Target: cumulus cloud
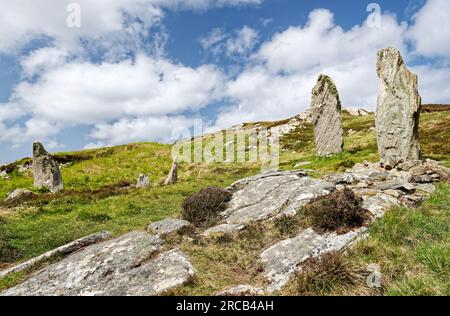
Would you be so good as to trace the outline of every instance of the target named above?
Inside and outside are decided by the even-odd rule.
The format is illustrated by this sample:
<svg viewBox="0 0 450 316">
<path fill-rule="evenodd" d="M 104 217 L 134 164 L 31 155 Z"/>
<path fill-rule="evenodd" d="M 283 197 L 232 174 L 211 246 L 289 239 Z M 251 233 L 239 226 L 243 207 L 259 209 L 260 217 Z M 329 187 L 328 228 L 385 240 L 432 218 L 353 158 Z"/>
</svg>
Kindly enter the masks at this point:
<svg viewBox="0 0 450 316">
<path fill-rule="evenodd" d="M 88 0 L 79 0 L 75 2 L 81 6 L 81 27 L 69 28 L 66 23 L 69 14 L 67 10 L 68 2 L 59 0 L 16 0 L 14 1 L 4 1 L 0 13 L 0 52 L 8 52 L 19 48 L 31 40 L 40 37 L 49 38 L 55 41 L 57 46 L 72 49 L 77 49 L 80 39 L 95 41 L 101 39 L 105 41 L 109 37 L 125 40 L 135 33 L 146 33 L 149 27 L 160 21 L 164 16 L 164 9 L 181 10 L 205 10 L 212 7 L 218 7 L 248 5 L 259 5 L 264 0 L 98 0 L 94 1 Z"/>
<path fill-rule="evenodd" d="M 85 61 L 73 61 L 53 67 L 41 73 L 37 80 L 22 82 L 15 88 L 9 103 L 0 105 L 1 120 L 31 116 L 22 127 L 25 135 L 43 137 L 57 134 L 64 123 L 68 126 L 100 124 L 126 118 L 121 125 L 113 125 L 112 133 L 125 122 L 137 117 L 147 117 L 147 125 L 158 120 L 153 118 L 164 115 L 180 113 L 184 111 L 195 111 L 221 97 L 224 74 L 214 66 L 205 65 L 195 68 L 186 67 L 180 64 L 175 64 L 166 59 L 157 59 L 144 55 L 138 55 L 134 61 L 129 59 L 116 63 L 107 63 L 95 64 Z M 27 60 L 30 72 L 34 72 L 35 66 L 41 63 Z M 93 138 L 105 134 L 104 133 L 93 133 Z M 27 141 L 25 137 L 19 140 L 13 138 L 12 141 Z M 32 61 L 36 59 L 33 55 L 29 57 Z M 121 135 L 126 137 L 129 133 Z"/>
<path fill-rule="evenodd" d="M 415 52 L 418 54 L 429 57 L 442 57 L 450 60 L 450 21 L 449 17 L 450 7 L 450 1 L 446 0 L 429 0 L 419 12 L 413 17 L 414 24 L 409 31 L 408 37 L 415 43 Z"/>
</svg>

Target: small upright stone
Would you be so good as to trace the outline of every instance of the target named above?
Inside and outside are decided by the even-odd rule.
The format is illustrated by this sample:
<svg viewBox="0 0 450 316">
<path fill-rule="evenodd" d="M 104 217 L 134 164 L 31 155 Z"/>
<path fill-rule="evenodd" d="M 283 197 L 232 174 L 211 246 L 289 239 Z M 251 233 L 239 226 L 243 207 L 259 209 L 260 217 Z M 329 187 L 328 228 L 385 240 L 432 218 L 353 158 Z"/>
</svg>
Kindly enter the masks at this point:
<svg viewBox="0 0 450 316">
<path fill-rule="evenodd" d="M 312 92 L 312 101 L 311 105 L 315 139 L 316 151 L 319 156 L 326 156 L 341 153 L 343 149 L 343 129 L 341 111 L 341 104 L 336 86 L 331 78 L 325 75 L 320 75 L 317 83 Z"/>
<path fill-rule="evenodd" d="M 61 173 L 59 169 L 58 165 L 53 156 L 47 152 L 42 144 L 38 142 L 33 142 L 33 163 L 32 168 L 34 179 L 34 186 L 38 188 L 44 187 L 49 189 L 53 193 L 60 192 L 63 188 L 63 183 Z"/>
<path fill-rule="evenodd" d="M 140 174 L 137 181 L 136 188 L 147 188 L 150 184 L 150 182 L 148 176 L 144 175 L 145 174 Z"/>
<path fill-rule="evenodd" d="M 419 120 L 421 108 L 421 98 L 418 92 L 418 76 L 407 69 L 400 53 L 396 48 L 386 48 L 378 52 L 377 69 L 377 74 L 381 81 L 381 88 L 377 103 L 376 120 L 378 148 L 382 164 L 389 169 L 395 167 L 402 162 L 412 160 L 417 160 L 420 158 L 419 127 Z"/>
<path fill-rule="evenodd" d="M 177 183 L 178 164 L 177 162 L 173 162 L 171 169 L 166 179 L 164 184 L 167 185 L 172 185 Z"/>
</svg>

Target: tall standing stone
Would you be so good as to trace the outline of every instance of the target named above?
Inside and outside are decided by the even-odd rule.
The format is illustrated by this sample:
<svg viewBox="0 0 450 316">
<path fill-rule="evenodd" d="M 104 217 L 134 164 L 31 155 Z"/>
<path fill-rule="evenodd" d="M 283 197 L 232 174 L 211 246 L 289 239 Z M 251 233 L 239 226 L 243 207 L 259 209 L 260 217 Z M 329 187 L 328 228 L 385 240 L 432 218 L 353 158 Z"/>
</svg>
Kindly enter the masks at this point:
<svg viewBox="0 0 450 316">
<path fill-rule="evenodd" d="M 419 127 L 419 120 L 421 108 L 421 98 L 418 92 L 418 76 L 407 69 L 400 53 L 396 48 L 386 48 L 378 52 L 377 69 L 377 74 L 381 81 L 381 88 L 377 103 L 376 120 L 378 148 L 381 160 L 385 167 L 392 168 L 402 161 L 417 160 L 420 158 Z"/>
<path fill-rule="evenodd" d="M 53 156 L 47 152 L 42 144 L 38 142 L 33 142 L 33 163 L 32 168 L 34 179 L 34 186 L 38 188 L 44 187 L 49 189 L 53 193 L 60 192 L 63 188 L 63 183 L 61 173 L 59 169 L 58 165 Z"/>
<path fill-rule="evenodd" d="M 315 140 L 316 147 L 316 151 L 319 156 L 326 156 L 341 153 L 343 149 L 343 128 L 341 112 L 341 104 L 338 92 L 336 86 L 331 78 L 325 75 L 320 75 L 317 83 L 312 92 L 312 101 L 311 106 Z"/>
<path fill-rule="evenodd" d="M 177 183 L 178 169 L 178 164 L 177 162 L 173 162 L 171 169 L 166 179 L 164 184 L 167 185 L 172 185 Z"/>
</svg>

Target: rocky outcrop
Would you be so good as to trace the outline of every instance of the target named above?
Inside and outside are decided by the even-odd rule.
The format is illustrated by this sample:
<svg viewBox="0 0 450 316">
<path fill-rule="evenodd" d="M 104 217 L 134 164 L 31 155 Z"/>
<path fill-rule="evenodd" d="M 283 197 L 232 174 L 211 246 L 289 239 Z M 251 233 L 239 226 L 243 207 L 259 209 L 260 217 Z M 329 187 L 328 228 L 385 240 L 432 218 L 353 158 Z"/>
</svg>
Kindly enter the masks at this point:
<svg viewBox="0 0 450 316">
<path fill-rule="evenodd" d="M 372 113 L 368 111 L 363 109 L 353 108 L 344 108 L 343 110 L 347 111 L 351 116 L 366 116 L 372 114 Z"/>
<path fill-rule="evenodd" d="M 38 188 L 44 187 L 49 189 L 53 193 L 60 192 L 63 188 L 63 182 L 60 170 L 58 165 L 52 155 L 47 152 L 42 144 L 38 142 L 33 142 L 33 163 L 32 167 L 34 180 L 34 186 Z"/>
<path fill-rule="evenodd" d="M 140 174 L 138 177 L 136 185 L 136 188 L 147 188 L 150 184 L 150 182 L 148 176 L 144 175 L 145 174 Z"/>
<path fill-rule="evenodd" d="M 418 79 L 417 75 L 409 71 L 404 64 L 401 54 L 396 48 L 387 48 L 378 52 L 377 69 L 377 74 L 381 81 L 381 88 L 377 103 L 376 120 L 378 148 L 382 163 L 388 168 L 392 168 L 404 161 L 420 159 L 419 126 L 419 120 L 421 109 L 421 98 L 418 92 Z"/>
<path fill-rule="evenodd" d="M 6 296 L 13 295 L 50 296 L 140 296 L 155 295 L 185 283 L 194 275 L 194 269 L 188 258 L 179 250 L 166 251 L 161 253 L 163 242 L 158 236 L 152 236 L 144 232 L 133 232 L 114 239 L 90 246 L 69 256 L 57 263 L 51 265 L 31 275 L 29 279 L 17 286 L 7 290 L 0 294 Z"/>
<path fill-rule="evenodd" d="M 323 235 L 317 233 L 311 228 L 304 231 L 294 238 L 281 241 L 264 251 L 261 255 L 261 260 L 264 266 L 266 272 L 266 276 L 270 283 L 268 290 L 270 292 L 280 290 L 289 280 L 292 275 L 301 269 L 300 264 L 310 257 L 316 257 L 327 252 L 334 251 L 340 251 L 346 248 L 352 242 L 367 231 L 367 228 L 363 227 L 341 235 L 334 233 L 323 234 Z"/>
<path fill-rule="evenodd" d="M 152 223 L 148 225 L 147 230 L 150 233 L 154 234 L 161 235 L 161 236 L 179 232 L 188 231 L 192 229 L 193 229 L 193 227 L 191 223 L 185 220 L 175 219 L 165 219 L 160 221 Z"/>
<path fill-rule="evenodd" d="M 22 263 L 16 266 L 0 271 L 0 278 L 4 277 L 12 273 L 16 273 L 21 272 L 34 267 L 47 261 L 58 256 L 64 256 L 74 252 L 82 248 L 110 238 L 111 237 L 111 233 L 104 231 L 87 236 L 74 241 L 50 251 L 43 254 L 39 256 Z"/>
<path fill-rule="evenodd" d="M 334 185 L 330 183 L 308 177 L 305 173 L 298 171 L 289 171 L 285 172 L 271 172 L 240 180 L 230 186 L 228 189 L 234 193 L 229 203 L 227 208 L 222 214 L 227 224 L 245 224 L 257 221 L 272 218 L 284 214 L 294 214 L 302 206 L 306 204 L 312 199 L 318 196 L 327 195 L 335 189 Z"/>
<path fill-rule="evenodd" d="M 172 185 L 177 183 L 178 177 L 178 164 L 177 162 L 173 162 L 171 169 L 165 181 L 164 185 Z"/>
<path fill-rule="evenodd" d="M 343 149 L 343 127 L 341 113 L 341 104 L 336 86 L 331 78 L 325 75 L 320 75 L 317 83 L 312 92 L 312 99 L 311 106 L 315 140 L 316 147 L 316 151 L 319 156 L 326 156 L 340 153 Z"/>
<path fill-rule="evenodd" d="M 23 189 L 17 189 L 12 192 L 8 194 L 7 199 L 6 197 L 5 202 L 9 202 L 21 200 L 28 200 L 33 198 L 38 195 L 37 194 L 29 190 Z"/>
</svg>

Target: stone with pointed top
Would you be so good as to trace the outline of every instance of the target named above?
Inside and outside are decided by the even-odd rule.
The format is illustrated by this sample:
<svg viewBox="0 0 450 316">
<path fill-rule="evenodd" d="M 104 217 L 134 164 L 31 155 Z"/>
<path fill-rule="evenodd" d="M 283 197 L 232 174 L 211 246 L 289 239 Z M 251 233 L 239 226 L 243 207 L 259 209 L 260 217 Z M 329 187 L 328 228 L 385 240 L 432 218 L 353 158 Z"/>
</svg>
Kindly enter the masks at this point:
<svg viewBox="0 0 450 316">
<path fill-rule="evenodd" d="M 177 183 L 178 177 L 178 164 L 177 162 L 173 162 L 171 169 L 166 179 L 164 184 L 167 185 L 172 185 Z"/>
<path fill-rule="evenodd" d="M 315 139 L 316 147 L 316 151 L 319 156 L 326 156 L 341 153 L 343 149 L 343 128 L 341 112 L 341 104 L 338 92 L 336 86 L 331 78 L 325 75 L 320 75 L 317 83 L 312 92 L 312 101 L 311 105 Z"/>
<path fill-rule="evenodd" d="M 58 165 L 53 156 L 47 152 L 42 144 L 38 142 L 33 142 L 33 161 L 32 168 L 34 180 L 34 186 L 38 188 L 44 187 L 49 189 L 53 193 L 60 192 L 63 188 L 63 182 L 61 173 Z"/>
<path fill-rule="evenodd" d="M 378 51 L 377 70 L 377 74 L 381 81 L 381 87 L 377 105 L 376 120 L 378 148 L 382 163 L 388 168 L 393 168 L 402 162 L 412 160 L 418 160 L 420 156 L 419 131 L 418 131 L 421 106 L 421 98 L 418 92 L 418 79 L 417 75 L 408 70 L 405 65 L 400 52 L 394 48 L 388 48 Z"/>
</svg>

